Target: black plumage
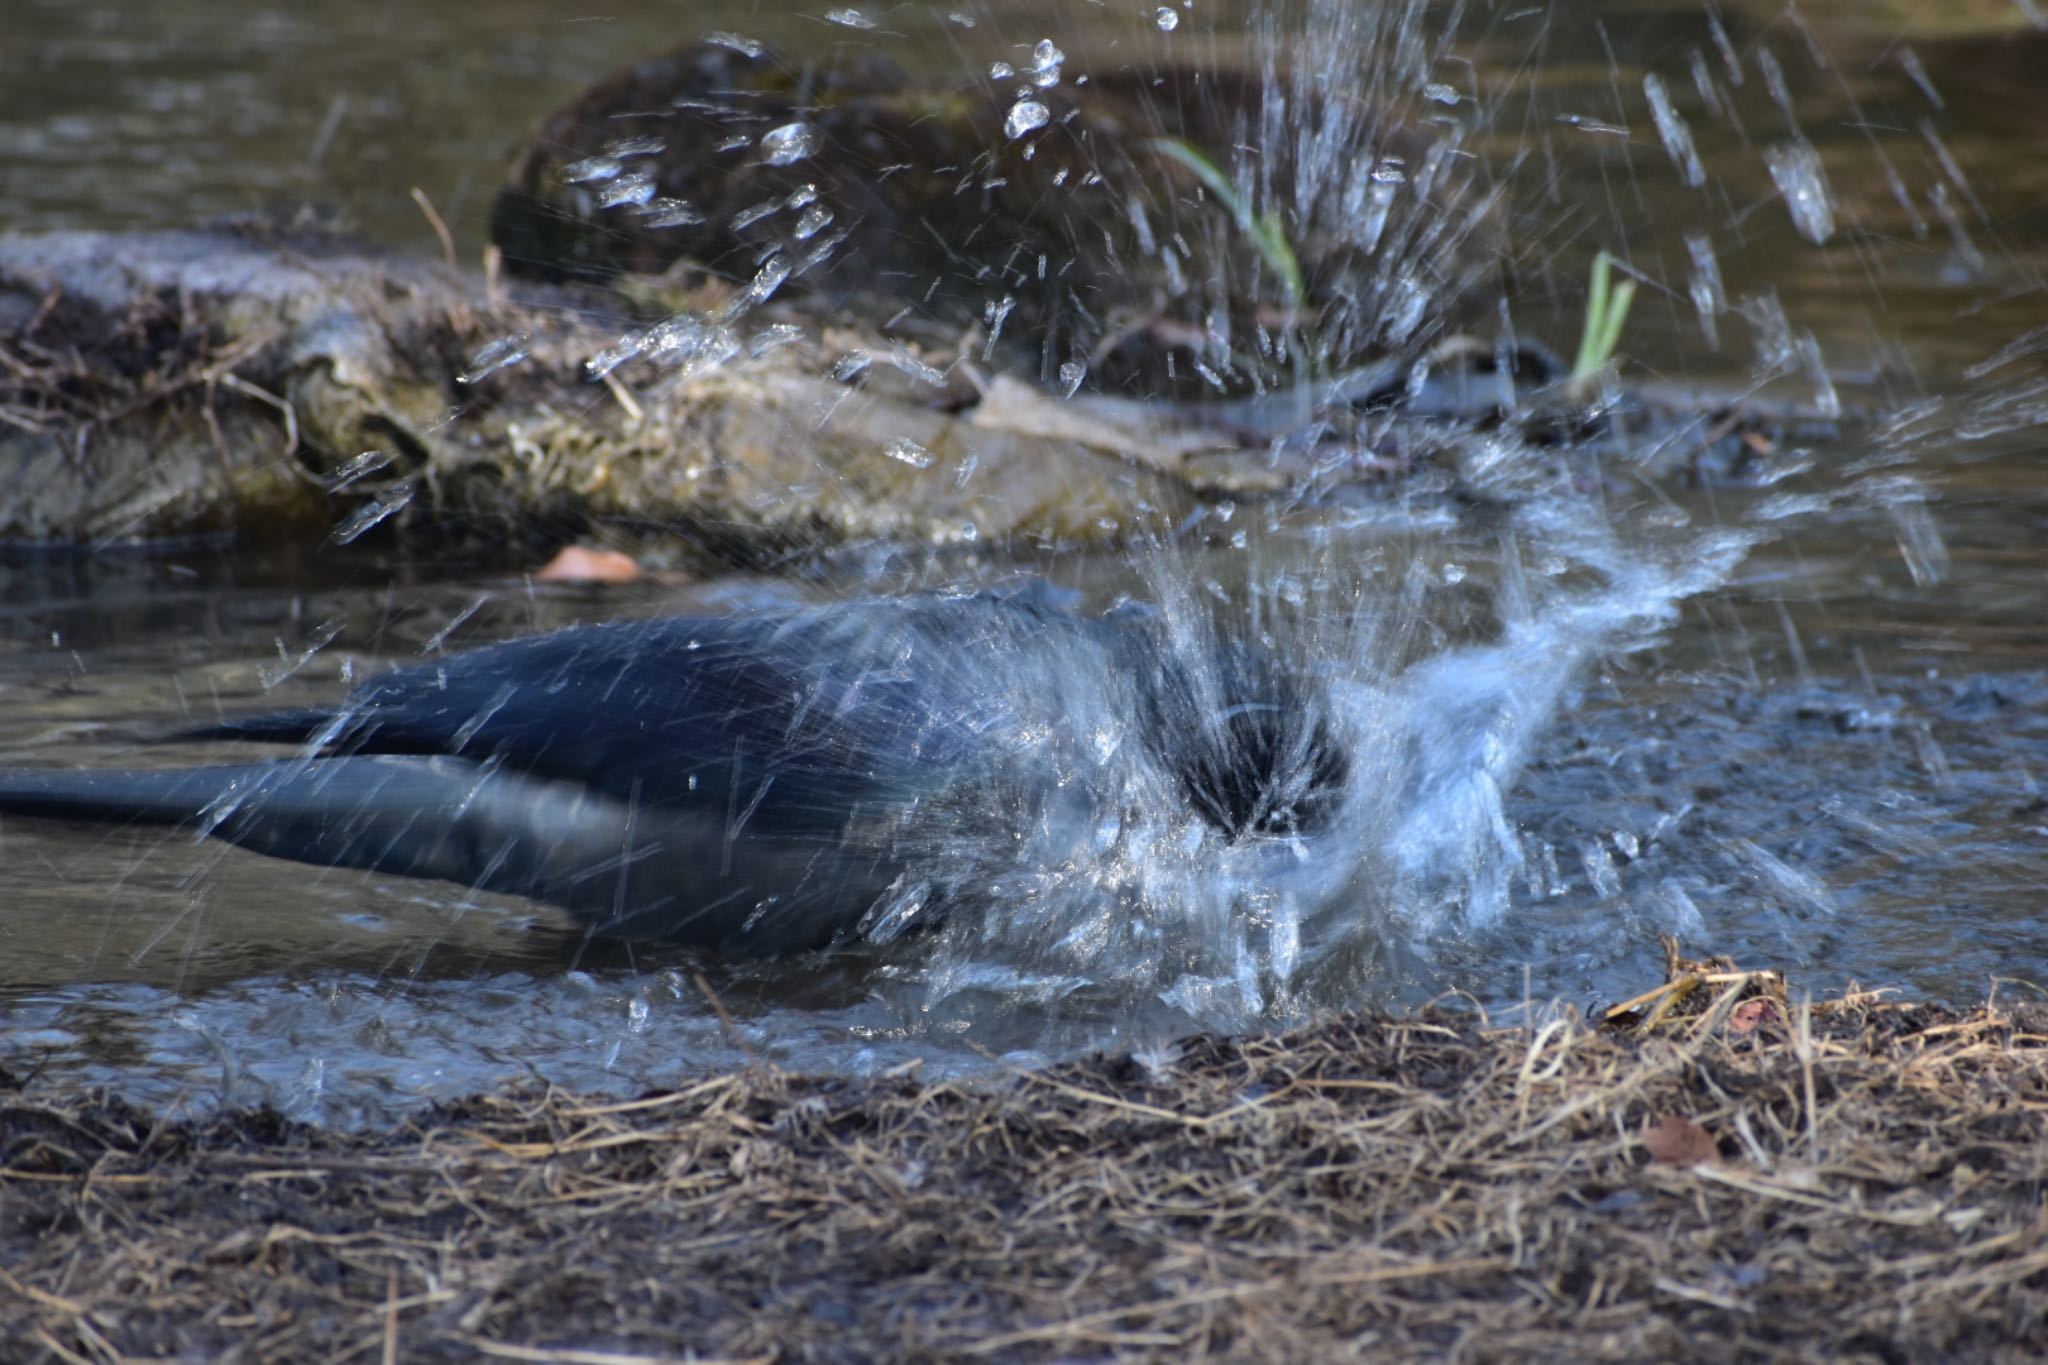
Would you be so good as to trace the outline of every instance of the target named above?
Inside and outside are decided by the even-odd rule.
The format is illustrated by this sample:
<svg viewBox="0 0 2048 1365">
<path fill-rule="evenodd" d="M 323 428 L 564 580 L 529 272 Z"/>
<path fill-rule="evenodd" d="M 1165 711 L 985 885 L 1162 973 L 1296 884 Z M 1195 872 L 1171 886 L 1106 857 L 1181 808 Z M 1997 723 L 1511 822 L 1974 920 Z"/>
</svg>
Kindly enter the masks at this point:
<svg viewBox="0 0 2048 1365">
<path fill-rule="evenodd" d="M 1037 819 L 1043 798 L 1075 777 L 1047 757 L 1080 710 L 1108 720 L 1116 762 L 1165 775 L 1151 790 L 1179 794 L 1198 818 L 1230 838 L 1297 836 L 1330 817 L 1347 768 L 1303 684 L 1232 646 L 1175 644 L 1156 612 L 1075 615 L 1038 593 L 877 601 L 725 617 L 677 618 L 576 627 L 399 669 L 368 682 L 336 707 L 223 720 L 181 738 L 287 744 L 299 752 L 269 761 L 153 771 L 0 770 L 0 815 L 199 826 L 212 836 L 286 859 L 450 880 L 554 903 L 603 935 L 667 938 L 737 952 L 780 955 L 856 939 L 869 913 L 922 864 L 945 864 L 935 901 L 969 895 L 977 858 L 954 856 L 1004 822 Z"/>
</svg>

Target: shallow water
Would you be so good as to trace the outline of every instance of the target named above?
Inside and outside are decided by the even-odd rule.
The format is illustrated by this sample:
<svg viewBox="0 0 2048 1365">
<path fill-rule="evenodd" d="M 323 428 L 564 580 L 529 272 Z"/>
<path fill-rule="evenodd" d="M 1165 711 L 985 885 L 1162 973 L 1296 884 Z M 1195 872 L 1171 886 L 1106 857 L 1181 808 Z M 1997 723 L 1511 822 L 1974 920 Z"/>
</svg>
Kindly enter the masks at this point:
<svg viewBox="0 0 2048 1365">
<path fill-rule="evenodd" d="M 346 1121 L 520 1076 L 626 1091 L 757 1056 L 816 1070 L 965 1069 L 1111 1043 L 1158 1050 L 1191 1026 L 1266 1027 L 1323 1009 L 1465 992 L 1497 1011 L 1530 999 L 1611 1000 L 1658 980 L 1661 932 L 1750 963 L 1786 965 L 1815 990 L 1853 978 L 1953 1000 L 2048 986 L 2048 513 L 2039 350 L 1989 363 L 2048 316 L 2029 130 L 1999 98 L 1990 39 L 1923 37 L 1908 46 L 1945 107 L 1922 107 L 1899 45 L 1811 7 L 1812 44 L 1775 8 L 1751 25 L 1731 6 L 1738 44 L 1776 51 L 1796 97 L 1787 116 L 1751 60 L 1742 127 L 1692 114 L 1726 294 L 1783 308 L 1786 397 L 1816 402 L 1819 372 L 1797 356 L 1805 332 L 1850 401 L 1886 415 L 1840 445 L 1774 454 L 1758 478 L 1703 488 L 1627 470 L 1524 487 L 1493 511 L 1367 497 L 1277 517 L 1243 506 L 1167 557 L 936 558 L 828 568 L 793 579 L 570 591 L 324 556 L 258 565 L 208 550 L 88 561 L 16 555 L 0 584 L 0 762 L 141 762 L 140 731 L 165 718 L 327 701 L 376 664 L 581 620 L 1051 578 L 1094 603 L 1208 592 L 1312 623 L 1287 649 L 1323 679 L 1365 767 L 1342 834 L 1270 867 L 1133 847 L 1134 832 L 1045 853 L 1017 892 L 1031 912 L 818 962 L 736 966 L 673 949 L 588 943 L 552 911 L 449 887 L 288 865 L 174 834 L 0 825 L 0 1064 L 169 1101 L 270 1100 L 295 1113 Z M 419 183 L 472 241 L 497 167 L 549 102 L 674 30 L 673 7 L 641 7 L 589 25 L 540 2 L 489 26 L 451 5 L 427 15 L 315 4 L 255 22 L 198 2 L 55 33 L 60 9 L 30 3 L 42 79 L 0 96 L 0 163 L 11 222 L 157 224 L 309 194 L 333 195 L 386 240 L 433 250 L 405 191 Z M 1508 87 L 1538 115 L 1494 119 L 1486 140 L 1524 150 L 1519 229 L 1536 247 L 1516 325 L 1567 345 L 1588 239 L 1628 250 L 1673 287 L 1648 293 L 1629 331 L 1631 363 L 1688 381 L 1742 382 L 1771 340 L 1772 310 L 1714 314 L 1721 351 L 1685 289 L 1699 202 L 1685 198 L 1643 100 L 1639 62 L 1679 89 L 1692 47 L 1721 62 L 1696 9 L 1550 17 L 1541 66 L 1518 76 L 1527 44 L 1506 19 L 1473 36 L 1479 90 Z M 1844 229 L 1824 246 L 1801 241 L 1760 151 L 1773 117 L 1817 149 Z M 1190 968 L 1100 948 L 1105 886 L 1154 915 L 1180 914 Z M 963 35 L 940 14 L 888 15 L 897 51 L 943 66 Z M 822 21 L 734 9 L 691 22 L 776 38 Z M 1061 16 L 1068 47 L 1138 40 L 1122 20 Z M 104 105 L 60 106 L 96 70 Z M 1944 178 L 1944 151 L 1968 164 L 1964 187 Z M 983 10 L 978 35 L 1020 20 Z"/>
</svg>

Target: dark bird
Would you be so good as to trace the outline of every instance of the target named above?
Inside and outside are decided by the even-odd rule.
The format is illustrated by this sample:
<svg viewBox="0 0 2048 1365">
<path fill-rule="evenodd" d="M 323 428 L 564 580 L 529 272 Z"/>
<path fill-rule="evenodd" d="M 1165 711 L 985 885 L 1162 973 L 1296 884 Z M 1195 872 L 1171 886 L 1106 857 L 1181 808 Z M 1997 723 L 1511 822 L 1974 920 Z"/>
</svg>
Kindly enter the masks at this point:
<svg viewBox="0 0 2048 1365">
<path fill-rule="evenodd" d="M 1232 841 L 1313 834 L 1336 810 L 1348 765 L 1304 682 L 1203 631 L 1197 648 L 1150 609 L 1084 617 L 1034 592 L 873 601 L 759 614 L 584 625 L 399 669 L 366 683 L 337 706 L 224 720 L 174 737 L 298 746 L 288 758 L 160 770 L 0 769 L 0 815 L 182 826 L 283 859 L 438 879 L 556 904 L 600 935 L 666 939 L 762 956 L 835 946 L 868 935 L 893 891 L 915 880 L 929 919 L 970 898 L 1024 829 L 1073 818 L 1077 837 L 1118 802 L 1173 807 L 1210 835 Z"/>
</svg>

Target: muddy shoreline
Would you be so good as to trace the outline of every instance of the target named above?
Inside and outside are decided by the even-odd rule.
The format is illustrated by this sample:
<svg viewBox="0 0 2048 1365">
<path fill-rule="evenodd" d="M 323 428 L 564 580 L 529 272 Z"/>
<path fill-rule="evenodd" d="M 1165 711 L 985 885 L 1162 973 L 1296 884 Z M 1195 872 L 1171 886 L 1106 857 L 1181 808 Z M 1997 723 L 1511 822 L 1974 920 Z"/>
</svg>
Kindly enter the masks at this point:
<svg viewBox="0 0 2048 1365">
<path fill-rule="evenodd" d="M 0 1084 L 0 1287 L 10 1358 L 53 1361 L 163 1355 L 245 1359 L 790 1360 L 1227 1358 L 1297 1360 L 1364 1352 L 1381 1359 L 2023 1359 L 2048 1325 L 2048 1011 L 2036 1002 L 1961 1010 L 1859 997 L 1817 1006 L 1707 991 L 1629 1032 L 1593 1027 L 1568 1012 L 1512 1027 L 1446 1010 L 1338 1017 L 1277 1038 L 1187 1038 L 1170 1057 L 1100 1057 L 975 1084 L 791 1076 L 765 1064 L 637 1098 L 599 1098 L 528 1088 L 450 1103 L 382 1131 L 350 1133 L 298 1125 L 265 1110 L 166 1122 L 111 1098 L 58 1094 L 19 1074 Z"/>
</svg>

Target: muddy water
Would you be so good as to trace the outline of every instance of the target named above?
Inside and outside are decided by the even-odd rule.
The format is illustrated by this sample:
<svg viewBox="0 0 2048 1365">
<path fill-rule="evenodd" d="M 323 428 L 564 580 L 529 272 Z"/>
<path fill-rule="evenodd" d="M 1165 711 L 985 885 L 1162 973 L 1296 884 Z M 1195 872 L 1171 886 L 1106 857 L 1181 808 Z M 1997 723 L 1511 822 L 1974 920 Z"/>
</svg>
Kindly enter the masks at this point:
<svg viewBox="0 0 2048 1365">
<path fill-rule="evenodd" d="M 1648 289 L 1628 333 L 1633 370 L 1683 382 L 1743 382 L 1771 317 L 1695 309 L 1687 234 L 1706 230 L 1730 299 L 1774 299 L 1878 433 L 1773 459 L 1768 486 L 1613 475 L 1556 506 L 1565 530 L 1394 500 L 1341 504 L 1267 525 L 1248 510 L 1216 534 L 1215 560 L 1175 561 L 1189 581 L 1332 577 L 1416 606 L 1403 648 L 1456 665 L 1410 681 L 1482 693 L 1499 667 L 1506 583 L 1535 580 L 1525 619 L 1575 654 L 1505 796 L 1500 840 L 1473 851 L 1487 873 L 1445 883 L 1466 914 L 1354 893 L 1407 928 L 1267 999 L 1250 1022 L 1461 989 L 1499 1009 L 1524 999 L 1609 1000 L 1655 980 L 1663 931 L 1829 986 L 1853 978 L 1954 1000 L 2048 986 L 2048 510 L 2040 352 L 1985 362 L 2047 319 L 2037 134 L 2018 113 L 2040 35 L 1978 29 L 1908 35 L 1863 9 L 1723 13 L 1748 81 L 1737 89 L 1698 10 L 1622 7 L 1500 20 L 1469 35 L 1492 156 L 1526 155 L 1513 177 L 1524 255 L 1515 324 L 1568 349 L 1586 257 L 1596 244 L 1627 254 L 1668 289 Z M 970 1068 L 1108 1042 L 1155 1046 L 1192 1024 L 1245 1025 L 1244 1012 L 1030 988 L 1021 967 L 923 943 L 796 966 L 736 966 L 669 949 L 587 943 L 550 911 L 440 886 L 289 866 L 158 831 L 64 831 L 12 823 L 0 828 L 0 1064 L 117 1085 L 152 1101 L 272 1100 L 295 1112 L 345 1120 L 523 1075 L 626 1090 L 754 1056 L 822 1069 Z M 437 250 L 407 191 L 419 185 L 473 251 L 497 171 L 539 110 L 600 72 L 682 34 L 672 5 L 327 6 L 60 6 L 24 0 L 26 38 L 0 54 L 0 214 L 10 225 L 167 224 L 312 198 L 337 206 L 385 241 Z M 195 550 L 89 561 L 15 554 L 0 567 L 0 761 L 169 762 L 141 733 L 181 715 L 325 701 L 377 663 L 600 616 L 714 610 L 1042 574 L 1106 601 L 1152 588 L 1127 560 L 903 561 L 785 578 L 614 590 L 538 589 L 518 578 L 448 579 L 403 564 L 343 562 L 327 551 L 279 564 Z M 997 31 L 1035 40 L 1046 23 L 974 8 L 975 30 L 906 6 L 863 31 L 737 5 L 689 21 L 769 39 L 874 43 L 938 69 Z M 1619 606 L 1642 617 L 1589 637 L 1571 633 L 1580 579 L 1607 578 L 1578 523 L 1616 528 L 1626 565 L 1709 551 L 1718 533 L 1754 539 L 1725 579 L 1695 592 L 1660 576 Z M 1841 228 L 1823 245 L 1802 239 L 1761 155 L 1794 131 L 1819 153 Z M 1231 34 L 1207 9 L 1172 37 L 1077 4 L 1053 34 L 1072 51 Z M 1659 72 L 1688 112 L 1708 187 L 1685 193 L 1641 93 L 1643 71 Z M 1689 104 L 1695 48 L 1740 124 Z M 1816 402 L 1817 374 L 1793 362 L 1774 394 Z M 1780 61 L 1786 102 L 1763 89 L 1759 44 Z M 1459 751 L 1415 740 L 1448 773 Z"/>
</svg>

